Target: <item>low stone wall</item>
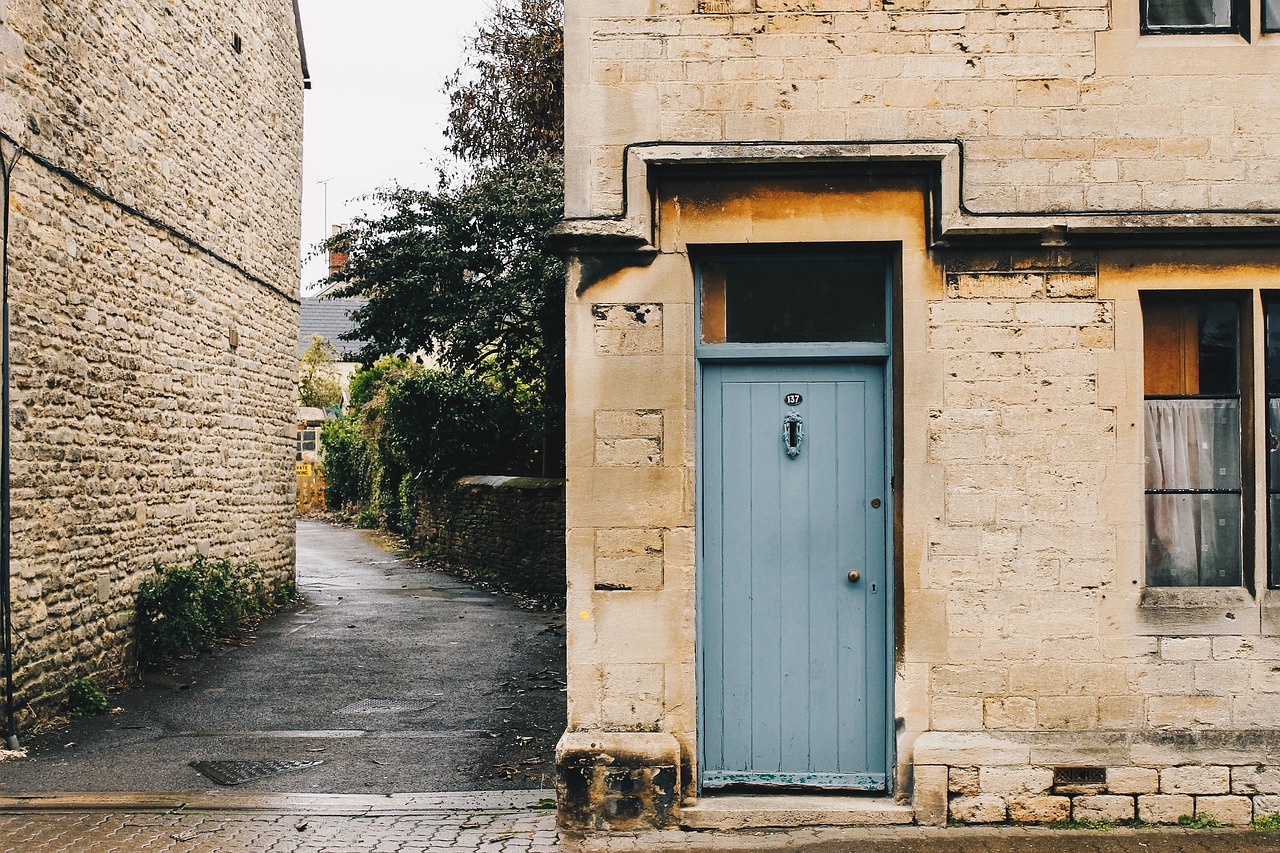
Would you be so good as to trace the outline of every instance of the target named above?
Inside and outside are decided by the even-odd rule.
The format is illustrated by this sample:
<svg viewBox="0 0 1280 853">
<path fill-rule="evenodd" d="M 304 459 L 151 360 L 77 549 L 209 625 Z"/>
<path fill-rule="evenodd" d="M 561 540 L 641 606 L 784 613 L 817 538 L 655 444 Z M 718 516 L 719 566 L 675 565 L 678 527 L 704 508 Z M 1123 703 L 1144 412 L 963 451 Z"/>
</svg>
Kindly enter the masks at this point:
<svg viewBox="0 0 1280 853">
<path fill-rule="evenodd" d="M 523 477 L 464 477 L 446 494 L 419 494 L 418 512 L 410 539 L 413 546 L 446 563 L 472 575 L 498 582 L 504 589 L 547 597 L 563 598 L 566 586 L 565 555 L 565 484 L 563 480 Z"/>
</svg>

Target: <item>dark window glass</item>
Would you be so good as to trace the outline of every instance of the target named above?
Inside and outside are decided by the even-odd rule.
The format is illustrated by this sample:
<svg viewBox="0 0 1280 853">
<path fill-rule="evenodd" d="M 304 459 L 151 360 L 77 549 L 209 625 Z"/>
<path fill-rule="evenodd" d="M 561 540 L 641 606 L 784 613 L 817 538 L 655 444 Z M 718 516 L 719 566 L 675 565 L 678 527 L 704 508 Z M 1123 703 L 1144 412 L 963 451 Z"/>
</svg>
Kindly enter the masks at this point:
<svg viewBox="0 0 1280 853">
<path fill-rule="evenodd" d="M 875 256 L 832 257 L 772 256 L 710 263 L 703 266 L 703 340 L 709 342 L 773 343 L 836 342 L 886 342 L 886 258 Z"/>
<path fill-rule="evenodd" d="M 1151 586 L 1237 586 L 1243 583 L 1242 443 L 1241 438 L 1239 365 L 1239 307 L 1232 301 L 1160 296 L 1143 299 L 1145 403 L 1146 579 Z"/>
<path fill-rule="evenodd" d="M 1280 0 L 1263 0 L 1263 24 L 1262 28 L 1264 32 L 1280 32 Z"/>
<path fill-rule="evenodd" d="M 1265 368 L 1266 398 L 1266 434 L 1269 552 L 1269 586 L 1275 588 L 1280 587 L 1280 494 L 1280 300 L 1274 301 L 1268 299 L 1265 304 L 1266 363 Z"/>
<path fill-rule="evenodd" d="M 1234 28 L 1233 0 L 1145 0 L 1144 28 L 1150 31 L 1209 30 L 1230 30 Z"/>
</svg>

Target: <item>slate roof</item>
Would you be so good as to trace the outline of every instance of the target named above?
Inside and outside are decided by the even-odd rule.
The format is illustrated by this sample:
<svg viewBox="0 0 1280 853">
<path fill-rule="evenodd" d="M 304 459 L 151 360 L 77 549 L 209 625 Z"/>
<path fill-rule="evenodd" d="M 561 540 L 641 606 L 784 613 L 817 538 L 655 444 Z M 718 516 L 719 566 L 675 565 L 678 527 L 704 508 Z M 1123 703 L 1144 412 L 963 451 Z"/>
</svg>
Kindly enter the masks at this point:
<svg viewBox="0 0 1280 853">
<path fill-rule="evenodd" d="M 367 300 L 356 298 L 329 298 L 303 297 L 300 307 L 298 353 L 300 357 L 310 344 L 311 335 L 319 334 L 335 346 L 345 361 L 358 361 L 355 355 L 366 343 L 360 340 L 352 341 L 342 340 L 339 336 L 355 327 L 349 316 L 349 312 L 366 304 Z"/>
</svg>

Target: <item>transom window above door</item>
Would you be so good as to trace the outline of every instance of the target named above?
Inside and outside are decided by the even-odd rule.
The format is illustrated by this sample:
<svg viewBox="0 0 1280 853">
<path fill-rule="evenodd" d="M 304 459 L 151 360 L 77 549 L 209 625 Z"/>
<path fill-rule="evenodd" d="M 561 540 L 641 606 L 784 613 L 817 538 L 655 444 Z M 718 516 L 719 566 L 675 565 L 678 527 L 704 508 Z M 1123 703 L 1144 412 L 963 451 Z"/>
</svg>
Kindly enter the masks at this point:
<svg viewBox="0 0 1280 853">
<path fill-rule="evenodd" d="M 702 293 L 701 335 L 702 343 L 883 343 L 887 341 L 887 303 L 888 259 L 881 255 L 814 255 L 796 254 L 747 255 L 706 260 L 699 265 Z"/>
</svg>

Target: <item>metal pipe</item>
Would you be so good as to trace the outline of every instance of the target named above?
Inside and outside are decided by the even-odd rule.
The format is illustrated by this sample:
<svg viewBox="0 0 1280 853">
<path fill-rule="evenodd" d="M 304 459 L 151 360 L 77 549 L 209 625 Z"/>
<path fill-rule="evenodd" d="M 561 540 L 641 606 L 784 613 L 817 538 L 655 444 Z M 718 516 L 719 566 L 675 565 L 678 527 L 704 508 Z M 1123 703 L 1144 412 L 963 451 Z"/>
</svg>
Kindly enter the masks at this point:
<svg viewBox="0 0 1280 853">
<path fill-rule="evenodd" d="M 3 211 L 0 217 L 0 250 L 4 251 L 0 265 L 0 354 L 3 360 L 0 366 L 0 498 L 0 607 L 3 611 L 3 633 L 5 684 L 6 739 L 8 748 L 14 750 L 20 748 L 17 733 L 14 681 L 11 581 L 11 550 L 10 395 L 11 376 L 9 278 L 9 237 L 11 176 L 24 150 L 14 144 L 12 157 L 6 159 L 0 149 L 0 168 Z"/>
</svg>

